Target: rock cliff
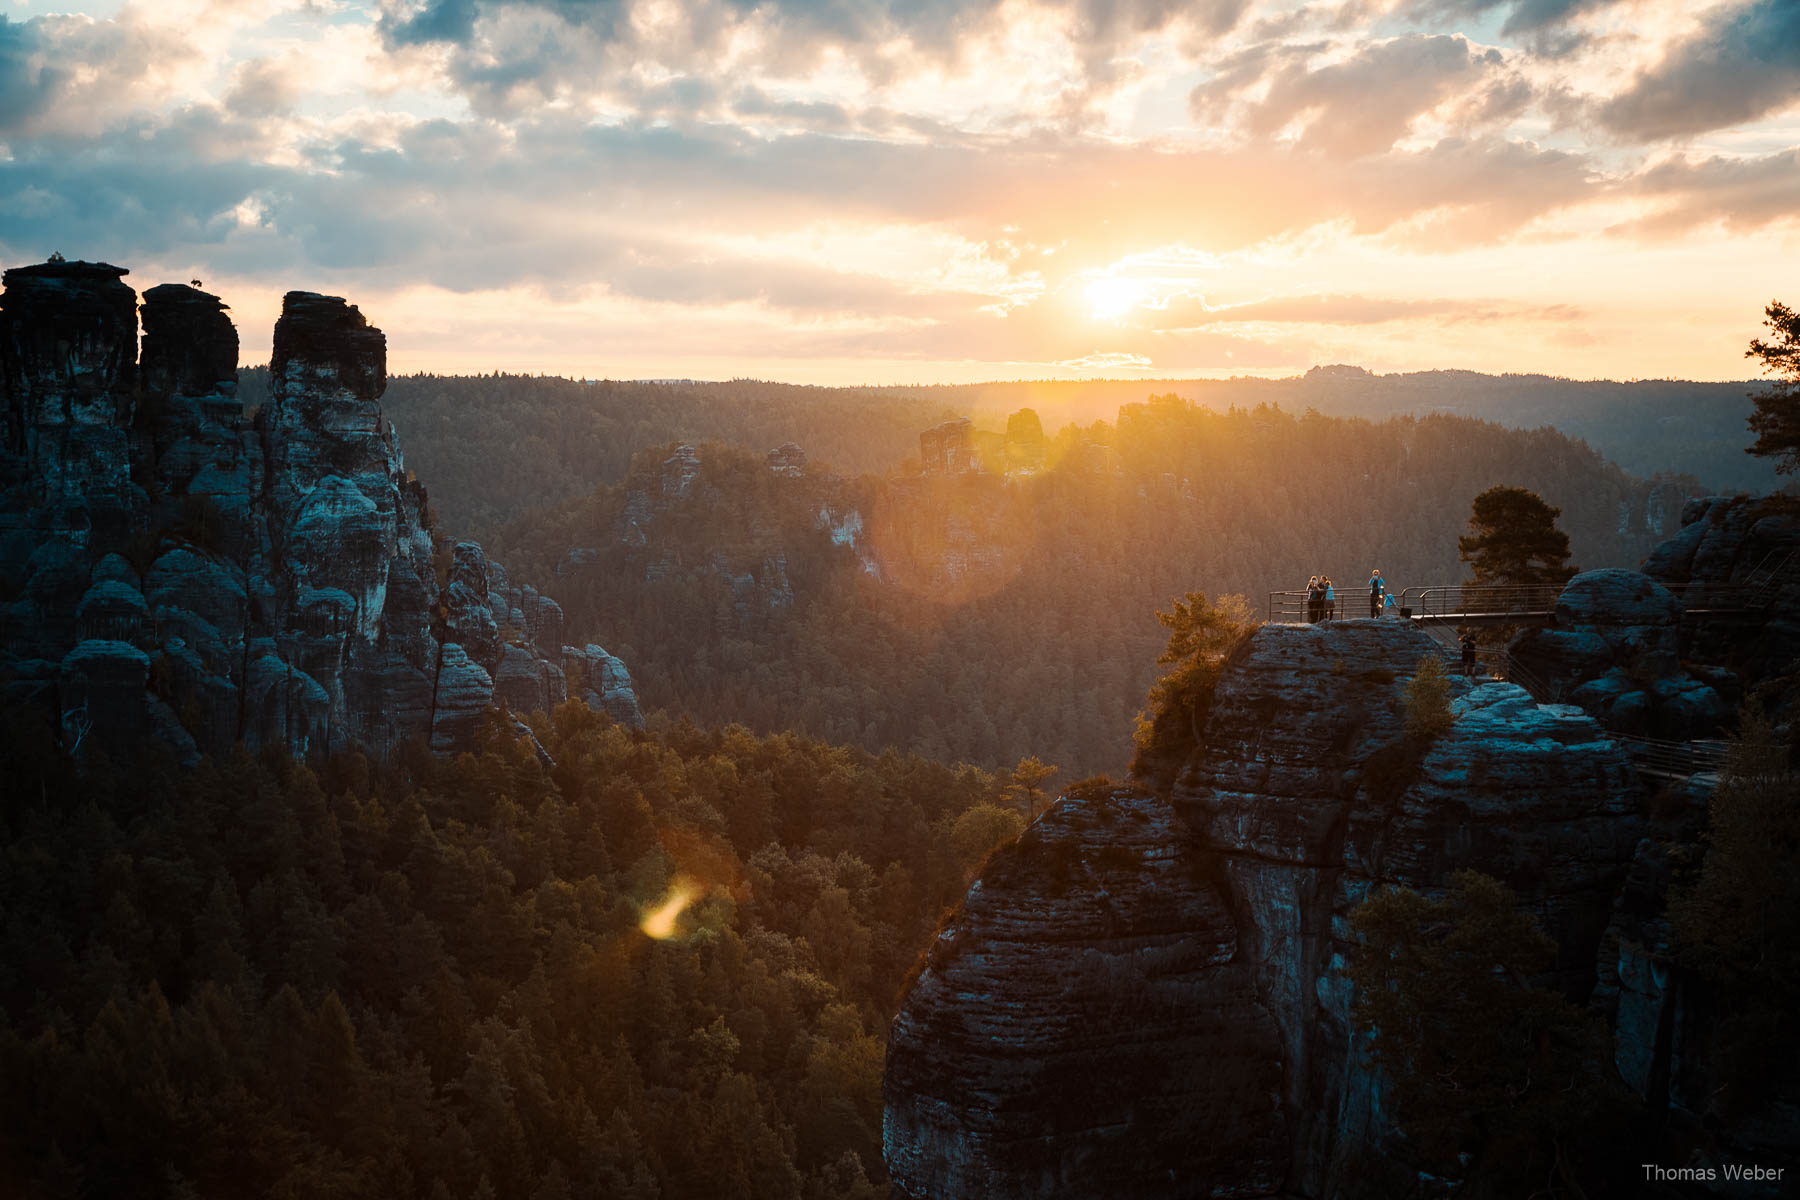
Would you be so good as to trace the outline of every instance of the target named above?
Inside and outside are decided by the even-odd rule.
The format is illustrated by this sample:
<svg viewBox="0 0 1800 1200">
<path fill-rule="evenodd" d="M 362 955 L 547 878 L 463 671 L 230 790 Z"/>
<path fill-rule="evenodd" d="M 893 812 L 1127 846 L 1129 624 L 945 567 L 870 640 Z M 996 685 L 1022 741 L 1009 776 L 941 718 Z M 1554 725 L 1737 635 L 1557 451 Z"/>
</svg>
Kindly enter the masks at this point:
<svg viewBox="0 0 1800 1200">
<path fill-rule="evenodd" d="M 1455 870 L 1473 867 L 1508 882 L 1560 945 L 1551 981 L 1576 998 L 1591 993 L 1612 905 L 1643 830 L 1642 789 L 1626 755 L 1595 721 L 1571 707 L 1538 705 L 1514 684 L 1455 681 L 1454 727 L 1421 753 L 1402 739 L 1404 687 L 1434 643 L 1398 621 L 1262 628 L 1233 659 L 1218 687 L 1202 742 L 1167 801 L 1126 789 L 1063 799 L 984 872 L 932 951 L 890 1031 L 884 1147 L 897 1184 L 906 1196 L 1329 1195 L 1359 1160 L 1384 1144 L 1379 1088 L 1357 1048 L 1343 976 L 1350 911 L 1379 883 L 1439 893 Z"/>
<path fill-rule="evenodd" d="M 408 471 L 378 402 L 386 383 L 386 339 L 355 307 L 336 297 L 289 292 L 274 334 L 269 398 L 250 419 L 236 397 L 237 334 L 219 298 L 185 285 L 161 285 L 144 293 L 138 346 L 138 300 L 117 266 L 58 262 L 7 270 L 0 300 L 0 370 L 4 376 L 4 456 L 0 458 L 0 671 L 9 702 L 45 705 L 67 745 L 116 744 L 154 734 L 188 757 L 243 741 L 251 746 L 283 745 L 300 754 L 355 744 L 380 753 L 421 734 L 442 750 L 465 745 L 482 710 L 503 698 L 517 711 L 549 705 L 566 695 L 560 608 L 528 586 L 511 586 L 472 542 L 456 545 L 442 584 L 425 489 Z M 621 721 L 640 720 L 623 667 L 614 658 L 593 695 Z M 580 661 L 611 658 L 590 646 Z"/>
</svg>

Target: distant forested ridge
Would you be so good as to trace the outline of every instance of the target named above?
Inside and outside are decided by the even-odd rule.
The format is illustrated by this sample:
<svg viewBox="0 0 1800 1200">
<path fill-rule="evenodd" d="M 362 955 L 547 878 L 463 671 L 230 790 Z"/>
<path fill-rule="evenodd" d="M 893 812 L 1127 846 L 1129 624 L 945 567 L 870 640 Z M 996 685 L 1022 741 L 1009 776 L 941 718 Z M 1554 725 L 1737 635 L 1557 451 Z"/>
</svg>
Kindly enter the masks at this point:
<svg viewBox="0 0 1800 1200">
<path fill-rule="evenodd" d="M 895 755 L 876 757 L 799 738 L 677 725 L 656 736 L 632 733 L 575 702 L 534 720 L 551 767 L 501 719 L 490 722 L 478 752 L 445 761 L 415 744 L 383 765 L 350 753 L 305 766 L 277 754 L 236 756 L 188 772 L 157 748 L 127 764 L 90 753 L 79 776 L 25 711 L 0 716 L 0 1079 L 0 1193 L 48 1198 L 300 1196 L 557 1200 L 582 1194 L 645 1200 L 874 1200 L 885 1192 L 880 1146 L 882 1035 L 907 972 L 987 850 L 1023 826 L 998 778 Z M 643 923 L 683 895 L 689 904 L 662 926 Z"/>
<path fill-rule="evenodd" d="M 423 374 L 391 377 L 381 401 L 384 414 L 397 429 L 408 467 L 429 484 L 433 507 L 447 529 L 458 536 L 476 536 L 531 509 L 553 504 L 622 478 L 635 451 L 672 440 L 729 442 L 766 450 L 792 441 L 852 475 L 883 470 L 917 450 L 917 431 L 944 419 L 943 401 L 920 393 L 876 388 L 820 388 L 747 380 L 720 382 L 585 381 L 526 375 L 444 376 Z M 241 394 L 249 407 L 266 392 L 266 368 L 240 371 Z"/>
<path fill-rule="evenodd" d="M 1527 374 L 1487 375 L 1458 369 L 1384 375 L 1349 366 L 1327 366 L 1285 379 L 1173 380 L 998 383 L 923 389 L 915 393 L 957 410 L 993 416 L 1027 404 L 1036 408 L 1050 428 L 1067 421 L 1109 417 L 1118 407 L 1152 393 L 1176 395 L 1218 409 L 1270 404 L 1301 413 L 1312 408 L 1326 415 L 1378 419 L 1401 415 L 1451 415 L 1477 418 L 1520 430 L 1549 427 L 1586 443 L 1628 472 L 1648 477 L 1661 473 L 1692 474 L 1713 491 L 1766 493 L 1779 483 L 1771 464 L 1745 454 L 1752 393 L 1767 386 L 1760 382 L 1586 381 Z"/>
<path fill-rule="evenodd" d="M 1354 367 L 1330 366 L 1289 379 L 1045 381 L 867 388 L 804 387 L 747 380 L 720 382 L 584 382 L 542 376 L 407 376 L 393 378 L 382 401 L 412 468 L 431 485 L 434 506 L 452 533 L 481 538 L 530 509 L 584 495 L 596 485 L 620 481 L 635 451 L 672 441 L 721 441 L 764 450 L 792 441 L 845 475 L 884 471 L 917 453 L 916 434 L 952 413 L 970 414 L 994 428 L 1019 407 L 1033 407 L 1051 434 L 1068 424 L 1114 419 L 1121 406 L 1169 393 L 1219 410 L 1263 405 L 1349 417 L 1458 415 L 1525 430 L 1548 426 L 1589 445 L 1632 475 L 1688 474 L 1712 491 L 1768 492 L 1778 484 L 1771 464 L 1744 454 L 1752 392 L 1764 384 L 1656 380 L 1613 382 L 1453 371 L 1377 375 Z M 242 372 L 244 399 L 254 404 L 267 372 L 255 367 Z"/>
<path fill-rule="evenodd" d="M 629 662 L 643 703 L 713 722 L 739 719 L 760 730 L 790 729 L 875 750 L 894 745 L 936 759 L 1002 767 L 1049 748 L 1070 777 L 1120 769 L 1166 633 L 1154 613 L 1188 591 L 1246 594 L 1260 612 L 1268 590 L 1302 587 L 1313 572 L 1332 575 L 1343 614 L 1366 613 L 1365 579 L 1378 566 L 1394 588 L 1458 582 L 1465 572 L 1455 550 L 1476 494 L 1500 482 L 1530 488 L 1558 507 L 1582 567 L 1631 566 L 1676 528 L 1682 500 L 1701 489 L 1692 478 L 1635 479 L 1555 430 L 1520 431 L 1447 415 L 1371 422 L 1261 408 L 1218 412 L 1167 397 L 1125 407 L 1118 422 L 1066 428 L 1047 444 L 1047 468 L 1032 474 L 902 472 L 850 481 L 811 467 L 787 478 L 763 454 L 721 445 L 655 447 L 639 454 L 626 481 L 522 519 L 494 535 L 496 551 L 559 598 L 572 629 L 594 637 Z"/>
</svg>

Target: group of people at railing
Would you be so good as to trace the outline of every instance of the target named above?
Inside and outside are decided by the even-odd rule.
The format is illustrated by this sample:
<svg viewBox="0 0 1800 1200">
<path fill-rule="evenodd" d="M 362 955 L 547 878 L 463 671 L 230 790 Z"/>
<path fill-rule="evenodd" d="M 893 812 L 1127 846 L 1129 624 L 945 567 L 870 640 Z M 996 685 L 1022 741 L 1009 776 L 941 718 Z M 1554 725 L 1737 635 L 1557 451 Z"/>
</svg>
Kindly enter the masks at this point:
<svg viewBox="0 0 1800 1200">
<path fill-rule="evenodd" d="M 1306 590 L 1306 621 L 1310 623 L 1336 619 L 1338 615 L 1338 598 L 1334 584 L 1328 576 L 1314 575 L 1309 579 Z M 1368 582 L 1369 617 L 1376 618 L 1396 606 L 1396 594 L 1389 589 L 1379 569 L 1374 569 Z"/>
</svg>

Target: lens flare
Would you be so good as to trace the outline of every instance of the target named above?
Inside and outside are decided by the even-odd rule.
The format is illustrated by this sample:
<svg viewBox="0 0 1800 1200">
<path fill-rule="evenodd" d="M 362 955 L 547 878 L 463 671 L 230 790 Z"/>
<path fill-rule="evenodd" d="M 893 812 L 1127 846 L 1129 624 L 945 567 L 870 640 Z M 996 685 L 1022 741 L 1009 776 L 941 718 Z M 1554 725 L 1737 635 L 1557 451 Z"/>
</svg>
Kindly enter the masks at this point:
<svg viewBox="0 0 1800 1200">
<path fill-rule="evenodd" d="M 670 889 L 663 901 L 644 915 L 639 926 L 646 935 L 658 940 L 666 940 L 674 935 L 679 918 L 693 901 L 699 898 L 699 891 L 688 881 L 677 881 Z"/>
</svg>

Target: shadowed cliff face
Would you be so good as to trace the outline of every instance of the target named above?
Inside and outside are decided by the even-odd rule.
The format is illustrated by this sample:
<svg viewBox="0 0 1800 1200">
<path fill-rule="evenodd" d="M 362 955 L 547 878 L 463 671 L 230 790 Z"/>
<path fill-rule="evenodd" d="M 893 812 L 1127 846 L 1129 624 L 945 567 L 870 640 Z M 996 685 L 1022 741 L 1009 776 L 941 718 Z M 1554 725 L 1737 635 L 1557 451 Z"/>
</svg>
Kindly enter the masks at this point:
<svg viewBox="0 0 1800 1200">
<path fill-rule="evenodd" d="M 941 934 L 891 1033 L 886 1079 L 885 1150 L 893 1176 L 915 1197 L 1262 1195 L 1274 1190 L 1286 1172 L 1286 1119 L 1279 1109 L 1281 1052 L 1277 1024 L 1258 994 L 1255 974 L 1220 866 L 1163 801 L 1121 789 L 1065 798 L 987 865 L 949 929 Z"/>
<path fill-rule="evenodd" d="M 1355 621 L 1261 629 L 1232 660 L 1216 692 L 1201 751 L 1189 762 L 1168 802 L 1125 791 L 1106 798 L 1104 820 L 1092 800 L 1064 799 L 982 875 L 903 1004 L 890 1035 L 885 1151 L 896 1181 L 908 1196 L 1327 1195 L 1357 1160 L 1384 1144 L 1378 1090 L 1354 1044 L 1347 983 L 1337 974 L 1349 947 L 1349 913 L 1380 882 L 1438 894 L 1454 871 L 1472 867 L 1508 882 L 1561 946 L 1554 981 L 1579 998 L 1593 989 L 1595 954 L 1641 829 L 1639 784 L 1624 753 L 1578 709 L 1538 706 L 1512 684 L 1455 682 L 1454 727 L 1420 756 L 1401 753 L 1405 685 L 1434 643 L 1401 622 Z M 1159 973 L 1161 945 L 1177 948 Z"/>
<path fill-rule="evenodd" d="M 282 745 L 299 754 L 355 744 L 379 752 L 424 734 L 441 750 L 467 745 L 482 712 L 500 696 L 521 712 L 565 698 L 565 661 L 582 663 L 583 694 L 628 722 L 640 720 L 624 668 L 598 648 L 563 648 L 560 608 L 528 587 L 512 587 L 472 542 L 456 547 L 452 586 L 439 588 L 424 487 L 410 477 L 378 402 L 385 383 L 385 337 L 340 298 L 290 292 L 275 332 L 271 397 L 251 425 L 236 398 L 237 334 L 219 298 L 183 285 L 156 286 L 144 295 L 141 363 L 136 340 L 135 297 L 116 266 L 53 263 L 7 271 L 0 301 L 6 452 L 0 460 L 0 674 L 10 700 L 47 706 L 67 746 L 106 742 L 122 749 L 150 734 L 187 756 L 233 744 Z"/>
</svg>

